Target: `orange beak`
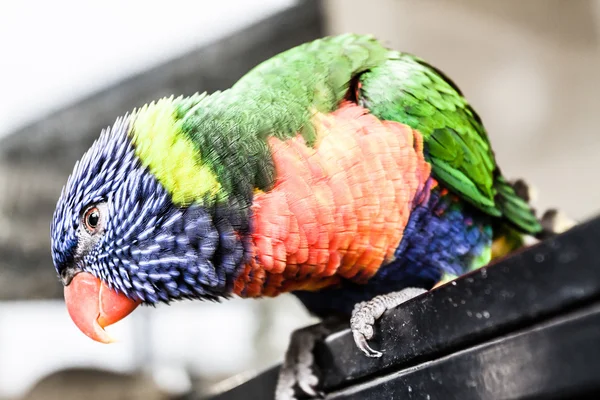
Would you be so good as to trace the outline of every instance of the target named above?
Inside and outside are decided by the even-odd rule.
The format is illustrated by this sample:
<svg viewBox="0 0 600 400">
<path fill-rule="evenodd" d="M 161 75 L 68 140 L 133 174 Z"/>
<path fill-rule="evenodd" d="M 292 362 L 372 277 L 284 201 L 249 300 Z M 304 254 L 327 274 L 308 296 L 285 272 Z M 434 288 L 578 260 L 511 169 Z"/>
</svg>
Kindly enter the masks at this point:
<svg viewBox="0 0 600 400">
<path fill-rule="evenodd" d="M 142 302 L 133 300 L 121 293 L 111 289 L 90 273 L 81 272 L 74 276 L 71 282 L 64 289 L 66 305 L 70 316 L 77 327 L 86 335 L 96 341 L 103 343 L 110 343 L 114 341 L 103 328 L 121 320 L 131 313 Z"/>
</svg>

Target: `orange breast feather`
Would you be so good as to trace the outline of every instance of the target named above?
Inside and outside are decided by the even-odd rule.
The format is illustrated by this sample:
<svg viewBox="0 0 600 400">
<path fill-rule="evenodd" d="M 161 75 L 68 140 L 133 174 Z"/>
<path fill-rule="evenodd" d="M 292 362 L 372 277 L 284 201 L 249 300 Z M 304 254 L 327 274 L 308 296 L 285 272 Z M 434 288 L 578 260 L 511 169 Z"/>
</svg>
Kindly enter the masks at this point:
<svg viewBox="0 0 600 400">
<path fill-rule="evenodd" d="M 378 120 L 362 107 L 346 102 L 336 111 L 328 115 L 316 114 L 313 120 L 317 133 L 317 142 L 310 148 L 300 135 L 285 141 L 272 137 L 268 139 L 276 170 L 276 182 L 271 191 L 256 193 L 253 205 L 253 258 L 235 282 L 234 292 L 244 297 L 271 296 L 294 290 L 315 290 L 335 284 L 342 278 L 362 283 L 374 275 L 381 265 L 392 260 L 394 252 L 400 242 L 411 211 L 413 198 L 423 187 L 430 174 L 430 165 L 423 159 L 423 143 L 421 135 L 407 126 L 394 122 Z"/>
</svg>

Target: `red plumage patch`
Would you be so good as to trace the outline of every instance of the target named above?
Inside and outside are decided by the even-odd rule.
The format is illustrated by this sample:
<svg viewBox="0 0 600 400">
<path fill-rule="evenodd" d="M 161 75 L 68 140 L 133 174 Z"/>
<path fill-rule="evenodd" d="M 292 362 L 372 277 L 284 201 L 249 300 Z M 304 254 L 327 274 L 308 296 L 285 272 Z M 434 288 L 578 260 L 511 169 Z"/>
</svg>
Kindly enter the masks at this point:
<svg viewBox="0 0 600 400">
<path fill-rule="evenodd" d="M 407 126 L 399 123 L 379 120 L 362 107 L 347 102 L 330 115 L 317 114 L 313 120 L 317 133 L 317 141 L 313 147 L 308 147 L 301 136 L 285 141 L 272 137 L 268 139 L 276 170 L 276 181 L 272 191 L 256 193 L 253 208 L 253 258 L 236 281 L 234 292 L 245 297 L 272 296 L 291 290 L 315 290 L 335 284 L 342 278 L 362 283 L 374 275 L 382 264 L 392 260 L 394 252 L 401 240 L 416 194 L 420 192 L 430 175 L 431 167 L 423 158 L 423 143 L 421 135 Z"/>
</svg>

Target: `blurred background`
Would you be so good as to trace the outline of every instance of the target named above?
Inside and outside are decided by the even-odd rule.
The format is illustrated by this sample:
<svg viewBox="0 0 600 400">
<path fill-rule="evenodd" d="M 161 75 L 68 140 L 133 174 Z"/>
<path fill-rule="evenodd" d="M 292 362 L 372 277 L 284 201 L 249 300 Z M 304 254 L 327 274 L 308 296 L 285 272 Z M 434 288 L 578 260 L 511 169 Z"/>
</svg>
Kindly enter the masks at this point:
<svg viewBox="0 0 600 400">
<path fill-rule="evenodd" d="M 28 1 L 0 4 L 0 308 L 0 399 L 94 399 L 176 399 L 194 393 L 201 396 L 237 382 L 236 378 L 281 361 L 291 331 L 313 321 L 291 295 L 274 300 L 229 301 L 222 304 L 182 303 L 151 310 L 143 308 L 110 330 L 121 342 L 110 346 L 94 343 L 80 333 L 68 317 L 49 254 L 49 225 L 55 203 L 73 165 L 102 130 L 127 111 L 161 96 L 225 89 L 256 64 L 288 48 L 324 35 L 347 32 L 372 33 L 392 47 L 419 55 L 448 74 L 460 86 L 483 119 L 506 177 L 524 177 L 538 189 L 538 209 L 557 206 L 579 221 L 594 216 L 600 208 L 600 189 L 593 178 L 600 165 L 600 73 L 600 0 L 506 0 L 404 1 L 312 0 L 221 0 L 217 2 L 180 1 L 162 2 L 104 0 L 100 5 L 72 0 Z"/>
</svg>

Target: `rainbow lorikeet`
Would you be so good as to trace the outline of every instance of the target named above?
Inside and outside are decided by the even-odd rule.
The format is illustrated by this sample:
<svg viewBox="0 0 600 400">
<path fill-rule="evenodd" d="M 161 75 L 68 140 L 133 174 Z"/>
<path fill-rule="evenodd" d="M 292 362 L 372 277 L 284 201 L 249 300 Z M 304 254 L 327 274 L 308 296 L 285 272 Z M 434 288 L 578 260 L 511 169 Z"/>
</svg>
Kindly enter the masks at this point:
<svg viewBox="0 0 600 400">
<path fill-rule="evenodd" d="M 485 265 L 493 258 L 493 243 L 510 243 L 509 250 L 521 246 L 521 235 L 541 236 L 544 230 L 529 205 L 504 178 L 497 165 L 483 123 L 457 87 L 443 73 L 417 57 L 389 49 L 371 37 L 350 34 L 320 39 L 287 51 L 257 66 L 227 91 L 163 99 L 125 115 L 107 128 L 77 164 L 59 198 L 51 229 L 53 262 L 65 288 L 66 305 L 74 322 L 87 335 L 100 342 L 111 341 L 103 328 L 125 317 L 139 305 L 187 299 L 216 300 L 236 295 L 247 299 L 293 292 L 317 317 L 350 316 L 356 345 L 369 357 L 382 355 L 368 345 L 375 320 L 386 310 L 433 287 L 437 283 Z M 315 378 L 294 368 L 296 350 L 288 352 L 277 391 L 277 398 L 292 398 L 291 387 L 297 382 L 306 393 L 314 392 Z"/>
</svg>

